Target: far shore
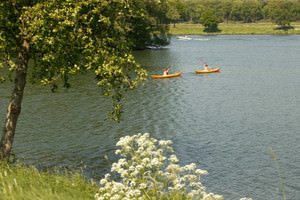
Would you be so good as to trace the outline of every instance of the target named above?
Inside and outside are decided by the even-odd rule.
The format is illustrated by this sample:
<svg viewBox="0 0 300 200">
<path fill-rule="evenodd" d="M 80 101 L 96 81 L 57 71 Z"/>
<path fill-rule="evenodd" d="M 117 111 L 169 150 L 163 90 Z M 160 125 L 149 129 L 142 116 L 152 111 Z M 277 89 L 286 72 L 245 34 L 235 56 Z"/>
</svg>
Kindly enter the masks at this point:
<svg viewBox="0 0 300 200">
<path fill-rule="evenodd" d="M 225 22 L 219 24 L 218 27 L 221 31 L 220 32 L 210 33 L 203 32 L 204 27 L 200 24 L 193 24 L 183 23 L 175 24 L 175 29 L 173 24 L 170 24 L 170 29 L 169 33 L 172 35 L 285 35 L 300 34 L 300 22 L 295 22 L 290 24 L 295 28 L 287 31 L 280 30 L 276 30 L 274 29 L 278 26 L 270 22 L 247 23 L 235 22 L 231 22 L 227 23 Z"/>
</svg>

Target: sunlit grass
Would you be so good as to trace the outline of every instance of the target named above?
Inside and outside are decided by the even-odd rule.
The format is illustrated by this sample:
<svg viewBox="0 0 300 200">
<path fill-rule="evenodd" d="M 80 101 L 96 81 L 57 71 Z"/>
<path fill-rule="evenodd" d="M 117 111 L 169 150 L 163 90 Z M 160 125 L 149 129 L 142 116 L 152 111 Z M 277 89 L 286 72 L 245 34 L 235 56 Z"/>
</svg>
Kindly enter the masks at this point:
<svg viewBox="0 0 300 200">
<path fill-rule="evenodd" d="M 270 22 L 248 23 L 230 22 L 228 23 L 220 23 L 218 27 L 221 31 L 222 32 L 212 33 L 207 33 L 203 32 L 204 27 L 200 24 L 176 24 L 176 26 L 174 29 L 173 25 L 170 25 L 170 34 L 173 35 L 209 35 L 214 34 L 218 35 L 221 34 L 227 35 L 234 34 L 238 35 L 255 34 L 259 35 L 276 34 L 300 34 L 300 22 L 290 24 L 295 28 L 288 31 L 278 30 L 274 29 L 278 26 Z"/>
<path fill-rule="evenodd" d="M 97 185 L 88 181 L 78 173 L 76 173 L 69 175 L 62 175 L 58 173 L 40 172 L 34 168 L 30 168 L 23 166 L 11 166 L 6 164 L 0 163 L 0 199 L 11 200 L 78 200 L 87 200 L 94 199 L 94 196 L 98 189 Z"/>
</svg>

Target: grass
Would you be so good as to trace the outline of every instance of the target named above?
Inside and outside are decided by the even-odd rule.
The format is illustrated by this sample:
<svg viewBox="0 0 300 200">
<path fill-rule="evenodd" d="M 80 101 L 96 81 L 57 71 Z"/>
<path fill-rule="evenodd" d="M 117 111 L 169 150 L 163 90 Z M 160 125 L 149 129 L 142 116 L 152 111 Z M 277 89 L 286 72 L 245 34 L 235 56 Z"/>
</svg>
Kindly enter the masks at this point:
<svg viewBox="0 0 300 200">
<path fill-rule="evenodd" d="M 207 33 L 203 32 L 204 27 L 200 24 L 176 24 L 176 26 L 174 29 L 173 25 L 170 25 L 170 31 L 169 31 L 171 35 L 247 35 L 252 34 L 263 35 L 267 35 L 290 34 L 300 34 L 300 22 L 290 24 L 295 27 L 294 28 L 294 29 L 287 31 L 277 30 L 273 30 L 278 26 L 270 22 L 248 23 L 228 22 L 230 23 L 220 23 L 218 27 L 221 29 L 221 32 L 213 33 Z"/>
<path fill-rule="evenodd" d="M 0 163 L 0 200 L 68 200 L 87 200 L 94 199 L 94 195 L 98 192 L 98 186 L 94 183 L 89 182 L 89 181 L 78 173 L 74 173 L 71 175 L 62 175 L 58 173 L 40 172 L 37 169 L 24 166 L 12 166 L 4 163 Z"/>
<path fill-rule="evenodd" d="M 270 150 L 270 151 L 275 162 L 278 175 L 280 182 L 281 189 L 283 197 L 283 200 L 287 200 L 286 191 L 285 193 L 285 188 L 282 178 L 279 168 L 278 162 L 277 161 L 277 157 L 275 153 L 271 147 Z"/>
</svg>

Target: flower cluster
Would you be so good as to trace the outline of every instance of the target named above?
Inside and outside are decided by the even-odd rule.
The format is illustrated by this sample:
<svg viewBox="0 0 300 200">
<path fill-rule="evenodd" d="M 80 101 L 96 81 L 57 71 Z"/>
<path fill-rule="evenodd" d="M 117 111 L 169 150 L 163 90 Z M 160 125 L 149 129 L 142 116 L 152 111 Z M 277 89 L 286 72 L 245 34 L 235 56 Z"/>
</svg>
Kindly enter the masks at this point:
<svg viewBox="0 0 300 200">
<path fill-rule="evenodd" d="M 133 200 L 156 199 L 178 199 L 223 200 L 222 195 L 216 195 L 211 193 L 207 194 L 205 191 L 205 187 L 201 185 L 200 178 L 201 175 L 207 174 L 207 171 L 196 169 L 196 165 L 194 163 L 181 167 L 178 164 L 179 161 L 171 147 L 172 141 L 168 140 L 162 140 L 158 141 L 155 139 L 150 137 L 148 133 L 143 134 L 139 133 L 137 135 L 122 137 L 116 145 L 121 147 L 115 153 L 122 157 L 118 162 L 112 164 L 111 172 L 118 175 L 118 181 L 110 180 L 111 175 L 106 173 L 105 177 L 100 182 L 101 186 L 98 193 L 94 196 L 98 200 Z"/>
</svg>

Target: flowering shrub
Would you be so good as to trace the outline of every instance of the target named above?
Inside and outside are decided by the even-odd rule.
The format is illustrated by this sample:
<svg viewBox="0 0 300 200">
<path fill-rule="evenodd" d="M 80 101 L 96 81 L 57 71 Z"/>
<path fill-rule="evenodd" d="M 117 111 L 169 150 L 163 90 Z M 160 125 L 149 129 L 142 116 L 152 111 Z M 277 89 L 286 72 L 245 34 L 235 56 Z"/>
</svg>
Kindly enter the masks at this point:
<svg viewBox="0 0 300 200">
<path fill-rule="evenodd" d="M 126 200 L 163 199 L 182 200 L 186 199 L 213 200 L 223 200 L 222 196 L 211 193 L 207 194 L 200 181 L 200 176 L 208 173 L 205 170 L 197 169 L 194 163 L 181 167 L 177 163 L 179 162 L 171 146 L 172 141 L 168 140 L 162 140 L 158 141 L 154 138 L 150 138 L 148 133 L 143 134 L 139 133 L 138 135 L 122 137 L 116 145 L 122 147 L 114 152 L 122 157 L 118 162 L 112 164 L 111 172 L 116 174 L 118 178 L 118 181 L 110 180 L 110 174 L 106 174 L 104 179 L 100 181 L 101 186 L 98 193 L 94 196 L 98 200 Z"/>
</svg>

